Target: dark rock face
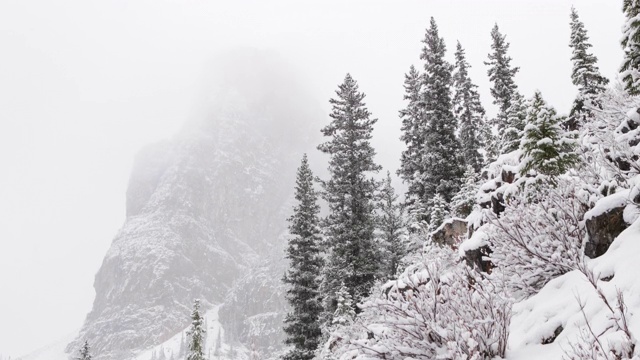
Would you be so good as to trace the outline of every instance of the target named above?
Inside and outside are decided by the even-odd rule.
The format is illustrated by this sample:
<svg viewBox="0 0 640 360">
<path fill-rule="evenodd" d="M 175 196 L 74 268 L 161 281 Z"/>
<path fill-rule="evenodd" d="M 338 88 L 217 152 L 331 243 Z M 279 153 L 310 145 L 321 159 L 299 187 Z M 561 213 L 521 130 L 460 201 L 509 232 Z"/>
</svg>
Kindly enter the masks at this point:
<svg viewBox="0 0 640 360">
<path fill-rule="evenodd" d="M 431 235 L 432 241 L 438 244 L 443 245 L 455 246 L 460 243 L 460 240 L 466 238 L 467 232 L 467 223 L 465 220 L 454 218 L 447 221 L 435 231 Z"/>
<path fill-rule="evenodd" d="M 296 169 L 304 151 L 316 142 L 319 127 L 311 120 L 320 119 L 313 104 L 301 112 L 302 93 L 284 85 L 289 75 L 282 76 L 282 65 L 255 63 L 252 69 L 242 68 L 243 77 L 236 82 L 230 74 L 227 83 L 217 83 L 222 89 L 215 94 L 216 101 L 202 118 L 189 123 L 174 139 L 146 147 L 137 156 L 127 192 L 127 215 L 124 225 L 113 241 L 95 278 L 96 300 L 77 339 L 67 346 L 67 352 L 74 352 L 85 339 L 90 342 L 97 360 L 122 360 L 131 358 L 142 350 L 162 343 L 187 327 L 193 299 L 200 298 L 205 312 L 211 305 L 223 303 L 236 286 L 238 295 L 252 289 L 246 295 L 272 299 L 253 309 L 238 307 L 234 309 L 242 320 L 251 315 L 254 319 L 272 317 L 274 333 L 252 333 L 252 340 L 259 344 L 270 343 L 280 347 L 281 319 L 272 315 L 281 311 L 284 299 L 276 286 L 266 286 L 259 290 L 242 281 L 270 252 L 280 266 L 284 262 L 281 250 L 291 205 Z M 277 78 L 281 91 L 263 85 L 274 84 L 276 79 L 264 80 L 264 76 Z M 228 318 L 223 327 L 241 327 Z M 277 267 L 278 276 L 270 276 L 272 282 L 279 282 L 282 271 Z M 256 71 L 251 77 L 245 71 Z M 258 84 L 251 83 L 255 79 L 261 79 Z M 274 262 L 261 266 L 268 268 Z"/>
<path fill-rule="evenodd" d="M 628 227 L 623 217 L 625 206 L 612 208 L 608 211 L 596 216 L 587 219 L 585 223 L 588 235 L 588 240 L 585 246 L 585 255 L 591 258 L 595 258 L 602 255 L 606 252 L 613 241 L 620 233 Z"/>
<path fill-rule="evenodd" d="M 493 267 L 493 263 L 487 259 L 492 252 L 489 246 L 486 245 L 476 249 L 470 250 L 465 252 L 465 259 L 468 266 L 486 273 L 490 273 Z"/>
</svg>

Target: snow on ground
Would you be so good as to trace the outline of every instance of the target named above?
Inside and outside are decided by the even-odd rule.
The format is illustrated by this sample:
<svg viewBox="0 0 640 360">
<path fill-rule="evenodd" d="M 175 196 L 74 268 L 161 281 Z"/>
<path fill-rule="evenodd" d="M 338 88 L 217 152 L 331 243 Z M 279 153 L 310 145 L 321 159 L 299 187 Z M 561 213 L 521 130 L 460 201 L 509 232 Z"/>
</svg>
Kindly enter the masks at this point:
<svg viewBox="0 0 640 360">
<path fill-rule="evenodd" d="M 612 314 L 582 272 L 576 270 L 561 276 L 551 281 L 537 294 L 528 299 L 514 305 L 510 329 L 509 350 L 506 357 L 512 360 L 561 359 L 572 343 L 576 342 L 587 329 L 585 315 L 592 330 L 597 334 L 603 333 L 600 340 L 604 347 L 615 346 L 619 341 L 621 333 L 615 333 L 610 327 Z M 618 236 L 606 253 L 600 257 L 592 260 L 587 260 L 587 266 L 598 279 L 597 284 L 611 305 L 615 307 L 617 291 L 622 292 L 628 311 L 629 329 L 637 338 L 640 334 L 640 281 L 638 277 L 640 273 L 640 221 L 636 221 L 631 226 Z M 552 340 L 555 331 L 561 331 L 552 343 L 543 345 L 543 339 Z M 584 316 L 580 309 L 581 303 L 584 307 Z"/>
<path fill-rule="evenodd" d="M 249 350 L 242 346 L 237 344 L 232 347 L 225 338 L 225 332 L 219 321 L 218 313 L 222 303 L 214 307 L 205 313 L 204 317 L 206 321 L 206 339 L 205 346 L 206 350 L 205 357 L 209 359 L 230 359 L 243 360 L 249 358 Z M 65 353 L 65 346 L 75 339 L 76 333 L 73 333 L 56 343 L 45 347 L 25 356 L 17 358 L 16 360 L 69 360 L 72 354 Z M 152 348 L 147 349 L 136 356 L 133 360 L 151 360 L 154 354 L 158 358 L 162 350 L 165 354 L 165 359 L 170 359 L 173 353 L 173 359 L 178 359 L 183 333 L 186 339 L 187 327 L 184 330 L 176 334 L 168 340 L 161 344 Z M 219 356 L 214 354 L 219 338 L 222 342 L 219 346 Z"/>
<path fill-rule="evenodd" d="M 77 331 L 66 336 L 59 341 L 51 345 L 46 346 L 31 353 L 27 355 L 17 358 L 17 360 L 69 360 L 69 355 L 65 353 L 65 348 L 69 343 L 75 339 Z"/>
</svg>

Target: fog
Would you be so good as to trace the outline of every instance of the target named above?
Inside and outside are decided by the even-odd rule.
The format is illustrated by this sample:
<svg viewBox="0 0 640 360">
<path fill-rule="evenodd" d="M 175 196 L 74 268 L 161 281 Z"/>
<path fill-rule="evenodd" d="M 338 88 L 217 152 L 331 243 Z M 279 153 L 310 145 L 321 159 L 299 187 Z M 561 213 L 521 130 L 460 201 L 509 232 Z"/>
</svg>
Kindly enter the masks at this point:
<svg viewBox="0 0 640 360">
<path fill-rule="evenodd" d="M 367 96 L 368 108 L 379 119 L 373 139 L 381 165 L 393 172 L 397 168 L 400 151 L 398 110 L 403 107 L 403 75 L 412 63 L 418 66 L 422 39 L 430 16 L 434 16 L 448 45 L 448 57 L 452 59 L 456 39 L 461 42 L 473 67 L 470 76 L 480 87 L 483 103 L 493 115 L 485 62 L 489 49 L 491 28 L 496 21 L 511 44 L 513 64 L 522 68 L 516 79 L 523 94 L 529 97 L 536 88 L 562 113 L 567 113 L 576 92 L 570 81 L 569 13 L 572 3 L 576 6 L 592 40 L 602 73 L 613 80 L 622 55 L 618 43 L 622 22 L 621 3 L 609 0 L 446 1 L 283 1 L 121 0 L 99 1 L 75 0 L 0 0 L 0 165 L 0 354 L 17 356 L 52 342 L 79 328 L 93 301 L 93 278 L 112 239 L 125 217 L 125 190 L 135 153 L 145 144 L 173 136 L 188 119 L 198 118 L 206 107 L 211 69 L 219 55 L 233 48 L 257 48 L 273 52 L 286 61 L 316 97 L 316 105 L 329 112 L 328 101 L 347 72 L 351 73 Z"/>
</svg>

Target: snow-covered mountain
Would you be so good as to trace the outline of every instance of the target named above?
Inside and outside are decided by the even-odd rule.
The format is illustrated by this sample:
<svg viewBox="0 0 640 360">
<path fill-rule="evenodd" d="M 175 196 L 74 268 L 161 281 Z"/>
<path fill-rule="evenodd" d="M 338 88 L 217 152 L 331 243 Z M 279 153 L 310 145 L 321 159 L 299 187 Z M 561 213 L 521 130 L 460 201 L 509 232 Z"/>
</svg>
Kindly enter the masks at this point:
<svg viewBox="0 0 640 360">
<path fill-rule="evenodd" d="M 162 344 L 169 344 L 188 326 L 191 304 L 195 298 L 200 298 L 206 310 L 215 309 L 216 321 L 220 303 L 227 301 L 221 327 L 230 330 L 223 340 L 225 345 L 265 352 L 277 351 L 281 343 L 281 320 L 285 304 L 279 282 L 282 272 L 284 235 L 291 205 L 295 171 L 303 154 L 319 135 L 317 120 L 322 116 L 318 106 L 293 79 L 286 66 L 269 53 L 242 51 L 219 61 L 207 95 L 206 109 L 172 139 L 147 146 L 136 157 L 127 193 L 126 221 L 114 239 L 95 278 L 96 295 L 93 307 L 77 337 L 64 350 L 69 354 L 75 353 L 81 343 L 88 339 L 95 359 L 123 360 L 142 356 Z M 258 331 L 267 322 L 271 332 Z M 260 295 L 260 301 L 251 297 L 258 293 L 271 297 Z"/>
</svg>

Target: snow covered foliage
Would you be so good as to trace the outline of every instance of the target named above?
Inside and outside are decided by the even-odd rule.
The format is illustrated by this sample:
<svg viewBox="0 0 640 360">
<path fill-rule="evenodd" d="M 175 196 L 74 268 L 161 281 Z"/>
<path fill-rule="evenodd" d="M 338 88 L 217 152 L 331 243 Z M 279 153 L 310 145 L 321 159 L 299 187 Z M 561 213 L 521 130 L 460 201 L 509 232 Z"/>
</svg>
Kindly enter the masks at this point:
<svg viewBox="0 0 640 360">
<path fill-rule="evenodd" d="M 587 185 L 591 187 L 596 200 L 600 197 L 615 193 L 619 189 L 628 189 L 634 185 L 628 181 L 640 172 L 640 164 L 638 160 L 640 156 L 640 115 L 636 112 L 640 107 L 640 98 L 628 94 L 620 85 L 616 84 L 598 96 L 598 101 L 602 107 L 590 107 L 594 117 L 582 127 L 580 135 L 581 152 L 584 160 L 580 169 L 581 177 Z"/>
<path fill-rule="evenodd" d="M 476 196 L 479 188 L 478 181 L 478 177 L 473 167 L 468 164 L 464 176 L 464 183 L 458 193 L 453 198 L 451 204 L 451 213 L 455 216 L 462 217 L 464 218 L 470 214 L 476 202 Z"/>
<path fill-rule="evenodd" d="M 340 287 L 335 296 L 337 301 L 337 305 L 333 315 L 332 322 L 333 325 L 338 325 L 343 326 L 351 324 L 355 320 L 356 315 L 352 298 L 347 288 L 343 283 Z"/>
<path fill-rule="evenodd" d="M 403 212 L 392 184 L 390 172 L 387 172 L 387 176 L 384 180 L 379 196 L 379 203 L 378 207 L 379 213 L 377 220 L 378 236 L 382 253 L 381 257 L 383 264 L 381 271 L 380 278 L 387 280 L 392 278 L 396 275 L 401 265 L 401 261 L 407 253 L 406 235 L 405 222 L 403 218 Z"/>
<path fill-rule="evenodd" d="M 405 90 L 404 99 L 407 103 L 405 108 L 400 111 L 401 125 L 402 134 L 400 140 L 406 144 L 406 148 L 401 152 L 400 166 L 397 173 L 408 186 L 405 202 L 411 208 L 419 207 L 420 197 L 424 192 L 422 184 L 418 179 L 420 174 L 424 173 L 423 164 L 419 159 L 421 158 L 425 140 L 424 103 L 422 96 L 423 77 L 417 69 L 412 65 L 409 72 L 405 76 L 404 86 Z"/>
<path fill-rule="evenodd" d="M 585 102 L 590 102 L 592 106 L 598 103 L 593 103 L 596 99 L 596 95 L 601 93 L 605 90 L 609 80 L 600 74 L 597 64 L 597 57 L 588 51 L 592 47 L 584 25 L 580 20 L 576 9 L 572 7 L 571 12 L 571 29 L 570 46 L 572 50 L 572 59 L 573 65 L 571 78 L 574 85 L 578 87 L 579 92 L 571 112 L 570 118 L 579 118 L 574 121 L 584 122 L 586 117 L 591 115 L 585 106 Z"/>
<path fill-rule="evenodd" d="M 286 256 L 289 261 L 289 268 L 282 281 L 288 285 L 287 298 L 292 310 L 286 315 L 284 331 L 288 334 L 285 343 L 293 346 L 282 359 L 288 360 L 308 360 L 312 358 L 321 335 L 320 318 L 322 311 L 322 298 L 319 292 L 321 279 L 320 275 L 323 265 L 320 249 L 321 240 L 318 215 L 321 207 L 317 204 L 317 194 L 313 187 L 314 178 L 309 166 L 306 153 L 297 172 L 295 195 L 297 203 L 293 210 L 293 214 L 289 219 L 289 230 L 291 237 L 286 252 Z"/>
<path fill-rule="evenodd" d="M 525 195 L 518 195 L 509 199 L 506 209 L 499 218 L 494 215 L 489 217 L 491 226 L 488 233 L 489 241 L 492 250 L 491 259 L 504 277 L 506 286 L 516 298 L 522 299 L 536 293 L 547 283 L 554 278 L 577 268 L 582 262 L 581 249 L 586 238 L 586 232 L 582 220 L 587 208 L 581 201 L 573 184 L 569 181 L 562 179 L 554 186 L 547 184 L 535 190 L 541 194 L 533 200 Z"/>
<path fill-rule="evenodd" d="M 623 36 L 621 40 L 621 44 L 624 51 L 624 57 L 622 65 L 620 69 L 620 76 L 624 83 L 626 91 L 631 95 L 636 95 L 640 94 L 640 1 L 636 0 L 623 0 L 623 11 L 626 18 L 626 21 L 623 27 Z"/>
<path fill-rule="evenodd" d="M 204 345 L 206 329 L 206 325 L 204 323 L 202 315 L 200 313 L 200 301 L 196 299 L 193 306 L 193 310 L 191 314 L 191 325 L 187 333 L 188 339 L 188 351 L 186 360 L 205 360 L 204 351 Z"/>
<path fill-rule="evenodd" d="M 436 230 L 444 221 L 448 216 L 449 213 L 447 203 L 444 198 L 437 192 L 433 197 L 429 203 L 430 215 L 429 214 L 428 232 L 430 233 Z"/>
<path fill-rule="evenodd" d="M 454 251 L 446 247 L 432 246 L 426 248 L 422 261 L 411 266 L 395 281 L 390 281 L 361 305 L 362 311 L 354 324 L 340 332 L 341 336 L 333 336 L 328 347 L 323 350 L 322 358 L 351 359 L 485 359 L 504 356 L 506 349 L 510 311 L 510 304 L 503 292 L 484 276 L 471 270 L 466 265 L 458 263 Z"/>
<path fill-rule="evenodd" d="M 375 242 L 375 194 L 379 183 L 371 177 L 382 168 L 374 162 L 375 151 L 370 142 L 373 126 L 377 120 L 372 118 L 364 103 L 365 93 L 359 92 L 357 83 L 348 73 L 336 92 L 337 98 L 329 100 L 332 106 L 331 123 L 323 128 L 322 133 L 329 139 L 318 146 L 319 150 L 330 156 L 329 167 L 330 179 L 322 182 L 323 188 L 323 196 L 328 205 L 329 213 L 323 224 L 325 237 L 328 249 L 328 257 L 323 275 L 323 285 L 322 292 L 327 295 L 325 307 L 328 313 L 333 313 L 337 304 L 334 295 L 343 281 L 356 302 L 367 296 L 380 269 L 379 253 Z"/>
<path fill-rule="evenodd" d="M 420 58 L 425 61 L 424 66 L 424 83 L 422 87 L 422 98 L 424 102 L 425 119 L 424 130 L 425 140 L 421 155 L 412 161 L 422 161 L 423 173 L 419 175 L 418 181 L 420 181 L 424 190 L 423 194 L 418 194 L 423 201 L 429 200 L 438 192 L 448 203 L 459 189 L 459 180 L 462 176 L 464 160 L 459 154 L 460 144 L 456 136 L 457 122 L 453 112 L 450 86 L 452 79 L 453 66 L 445 60 L 446 47 L 444 39 L 440 37 L 437 25 L 433 17 L 431 18 L 429 27 L 426 31 L 423 49 Z"/>
<path fill-rule="evenodd" d="M 458 120 L 459 134 L 459 139 L 463 154 L 465 164 L 472 167 L 478 173 L 484 164 L 483 156 L 479 151 L 482 147 L 482 128 L 485 126 L 484 121 L 484 116 L 485 112 L 480 100 L 479 94 L 476 85 L 472 83 L 469 77 L 468 70 L 471 66 L 466 59 L 465 52 L 460 43 L 458 41 L 455 54 L 455 66 L 453 76 L 453 83 L 454 93 L 453 98 L 454 112 Z"/>
<path fill-rule="evenodd" d="M 492 52 L 488 56 L 488 61 L 484 63 L 489 67 L 487 73 L 493 86 L 490 90 L 493 99 L 493 103 L 498 106 L 499 111 L 493 122 L 497 129 L 498 133 L 499 149 L 504 148 L 505 130 L 510 127 L 508 116 L 508 111 L 512 104 L 512 98 L 517 92 L 517 86 L 514 78 L 519 69 L 518 67 L 512 67 L 511 62 L 512 58 L 507 53 L 510 45 L 506 40 L 506 35 L 501 34 L 497 24 L 495 24 L 491 32 L 492 43 L 491 48 Z"/>
<path fill-rule="evenodd" d="M 530 102 L 526 125 L 524 129 L 520 147 L 522 154 L 522 161 L 521 174 L 527 174 L 532 171 L 538 174 L 554 177 L 564 173 L 575 165 L 578 161 L 578 156 L 574 150 L 575 142 L 566 131 L 562 129 L 556 111 L 545 102 L 540 92 L 536 91 Z"/>
<path fill-rule="evenodd" d="M 527 112 L 527 105 L 523 96 L 520 93 L 516 92 L 512 95 L 511 104 L 506 113 L 507 122 L 501 141 L 502 148 L 500 150 L 500 154 L 506 154 L 519 149 L 521 140 L 523 135 L 524 128 L 526 124 Z"/>
</svg>

